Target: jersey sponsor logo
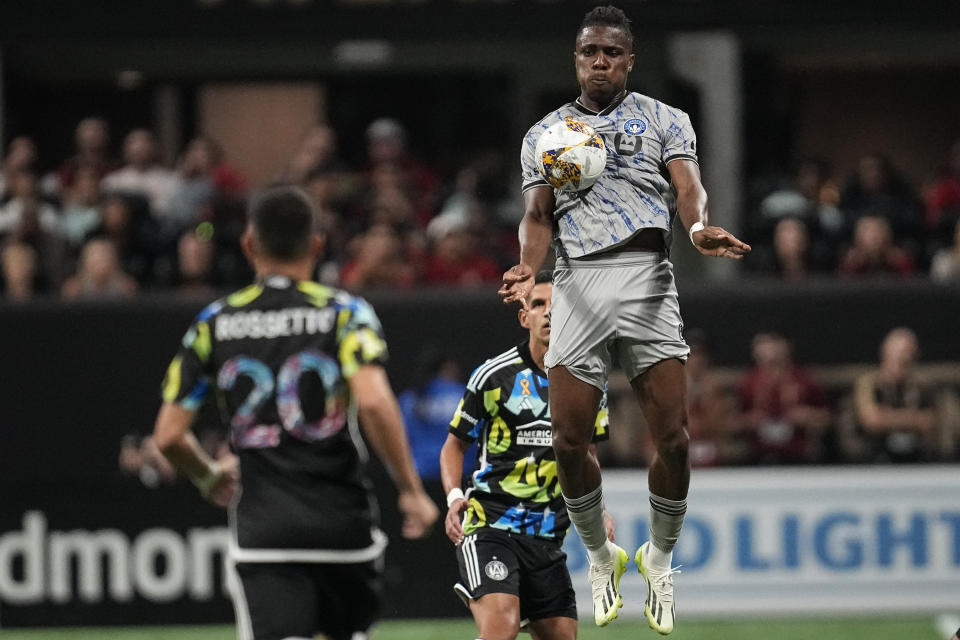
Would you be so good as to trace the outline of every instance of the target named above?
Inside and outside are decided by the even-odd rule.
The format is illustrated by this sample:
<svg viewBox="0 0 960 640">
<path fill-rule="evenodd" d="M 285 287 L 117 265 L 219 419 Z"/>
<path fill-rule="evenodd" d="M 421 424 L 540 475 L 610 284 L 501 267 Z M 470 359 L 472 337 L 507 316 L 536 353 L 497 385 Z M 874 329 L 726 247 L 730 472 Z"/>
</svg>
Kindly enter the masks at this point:
<svg viewBox="0 0 960 640">
<path fill-rule="evenodd" d="M 624 132 L 630 135 L 636 136 L 641 134 L 646 130 L 647 126 L 644 120 L 637 118 L 632 118 L 625 122 L 623 126 Z"/>
<path fill-rule="evenodd" d="M 618 133 L 614 139 L 614 148 L 619 155 L 628 156 L 634 156 L 642 150 L 642 139 L 640 136 Z"/>
<path fill-rule="evenodd" d="M 485 565 L 484 572 L 491 580 L 500 581 L 504 580 L 508 575 L 508 570 L 505 564 L 497 559 L 493 559 Z"/>
<path fill-rule="evenodd" d="M 518 430 L 517 437 L 517 444 L 520 445 L 541 447 L 542 446 L 552 446 L 552 430 L 548 428 L 543 429 L 528 429 Z"/>
<path fill-rule="evenodd" d="M 335 323 L 336 313 L 333 308 L 316 309 L 306 308 L 292 308 L 273 311 L 253 311 L 224 314 L 217 317 L 215 321 L 215 336 L 218 341 L 222 341 L 249 338 L 264 338 L 268 339 L 286 336 L 306 334 L 327 333 L 331 331 Z"/>
</svg>

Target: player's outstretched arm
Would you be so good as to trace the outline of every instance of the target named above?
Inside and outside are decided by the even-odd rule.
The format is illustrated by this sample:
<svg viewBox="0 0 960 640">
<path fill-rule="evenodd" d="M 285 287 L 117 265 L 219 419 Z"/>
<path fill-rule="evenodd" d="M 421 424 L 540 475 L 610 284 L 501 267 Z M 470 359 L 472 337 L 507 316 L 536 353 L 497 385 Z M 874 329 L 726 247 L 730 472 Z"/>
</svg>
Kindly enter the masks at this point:
<svg viewBox="0 0 960 640">
<path fill-rule="evenodd" d="M 535 275 L 545 260 L 552 238 L 555 201 L 552 188 L 539 186 L 527 190 L 524 194 L 524 203 L 525 213 L 519 228 L 520 254 L 520 264 L 516 265 L 504 273 L 501 286 L 498 292 L 505 304 L 518 302 L 526 309 L 526 298 L 533 286 Z"/>
<path fill-rule="evenodd" d="M 677 191 L 677 212 L 695 247 L 702 255 L 739 259 L 751 251 L 751 247 L 720 227 L 707 225 L 708 215 L 706 190 L 702 186 L 698 164 L 690 160 L 678 159 L 668 163 L 667 167 L 673 184 Z"/>
<path fill-rule="evenodd" d="M 362 365 L 349 380 L 350 390 L 357 403 L 361 425 L 373 449 L 391 474 L 399 492 L 398 505 L 403 516 L 402 533 L 405 538 L 419 538 L 428 535 L 439 514 L 438 508 L 426 493 L 415 467 L 399 407 L 383 367 L 373 364 Z"/>
<path fill-rule="evenodd" d="M 232 455 L 220 461 L 214 461 L 203 449 L 191 431 L 191 426 L 197 413 L 172 402 L 165 402 L 161 408 L 154 427 L 153 440 L 158 448 L 177 470 L 187 476 L 197 487 L 204 498 L 221 507 L 227 507 L 236 495 L 239 479 L 237 459 Z"/>
<path fill-rule="evenodd" d="M 444 524 L 445 532 L 454 544 L 461 544 L 463 537 L 462 520 L 469 503 L 465 498 L 461 486 L 464 457 L 470 443 L 449 433 L 441 450 L 440 457 L 440 465 L 441 479 L 447 499 L 448 510 Z"/>
</svg>

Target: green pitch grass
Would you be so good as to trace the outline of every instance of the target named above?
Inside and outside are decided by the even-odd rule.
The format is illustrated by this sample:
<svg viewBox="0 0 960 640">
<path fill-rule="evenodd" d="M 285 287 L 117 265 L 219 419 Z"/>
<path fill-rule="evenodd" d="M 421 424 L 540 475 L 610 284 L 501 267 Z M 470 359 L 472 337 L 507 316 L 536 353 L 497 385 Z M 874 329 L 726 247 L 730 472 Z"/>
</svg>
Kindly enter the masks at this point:
<svg viewBox="0 0 960 640">
<path fill-rule="evenodd" d="M 733 621 L 711 622 L 682 620 L 669 639 L 678 640 L 946 640 L 938 635 L 931 617 L 921 618 L 874 619 L 822 619 Z M 32 630 L 1 629 L 0 636 L 3 640 L 157 640 L 236 640 L 234 628 L 226 626 L 184 627 L 163 627 Z M 412 621 L 390 621 L 380 624 L 373 636 L 373 640 L 466 640 L 474 637 L 475 628 L 470 620 L 416 620 Z M 660 637 L 642 622 L 634 620 L 618 620 L 603 629 L 582 625 L 579 636 L 580 640 L 655 640 Z M 521 633 L 520 640 L 530 636 Z"/>
</svg>

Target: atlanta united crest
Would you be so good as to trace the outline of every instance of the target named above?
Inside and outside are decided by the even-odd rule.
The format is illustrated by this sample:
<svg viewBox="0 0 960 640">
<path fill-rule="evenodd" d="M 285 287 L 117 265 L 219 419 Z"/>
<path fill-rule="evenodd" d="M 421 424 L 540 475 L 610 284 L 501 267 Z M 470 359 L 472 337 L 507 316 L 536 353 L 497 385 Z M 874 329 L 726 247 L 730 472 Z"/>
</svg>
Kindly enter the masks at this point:
<svg viewBox="0 0 960 640">
<path fill-rule="evenodd" d="M 502 581 L 508 576 L 508 570 L 505 564 L 498 560 L 494 559 L 486 564 L 484 571 L 489 578 L 496 581 Z"/>
</svg>

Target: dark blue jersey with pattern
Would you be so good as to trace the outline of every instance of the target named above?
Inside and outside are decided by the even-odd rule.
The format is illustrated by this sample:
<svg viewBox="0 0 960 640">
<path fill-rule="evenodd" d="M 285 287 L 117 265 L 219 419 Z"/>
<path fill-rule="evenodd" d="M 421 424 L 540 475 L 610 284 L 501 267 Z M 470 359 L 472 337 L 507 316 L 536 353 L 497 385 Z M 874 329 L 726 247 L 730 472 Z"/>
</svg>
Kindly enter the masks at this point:
<svg viewBox="0 0 960 640">
<path fill-rule="evenodd" d="M 368 548 L 376 542 L 376 515 L 363 469 L 366 458 L 347 381 L 366 363 L 383 364 L 388 355 L 380 324 L 371 306 L 361 298 L 311 282 L 272 276 L 208 305 L 194 320 L 166 374 L 163 399 L 195 411 L 211 392 L 228 427 L 232 446 L 240 460 L 242 492 L 232 517 L 236 535 L 234 541 L 240 550 L 336 550 Z"/>
<path fill-rule="evenodd" d="M 478 442 L 477 462 L 466 492 L 469 505 L 464 520 L 464 531 L 467 535 L 484 526 L 561 542 L 570 524 L 558 481 L 556 458 L 553 450 L 547 375 L 532 361 L 528 343 L 524 342 L 481 365 L 472 373 L 464 395 L 449 427 L 451 433 L 468 442 Z M 608 438 L 608 413 L 604 394 L 595 424 L 594 441 Z"/>
</svg>

